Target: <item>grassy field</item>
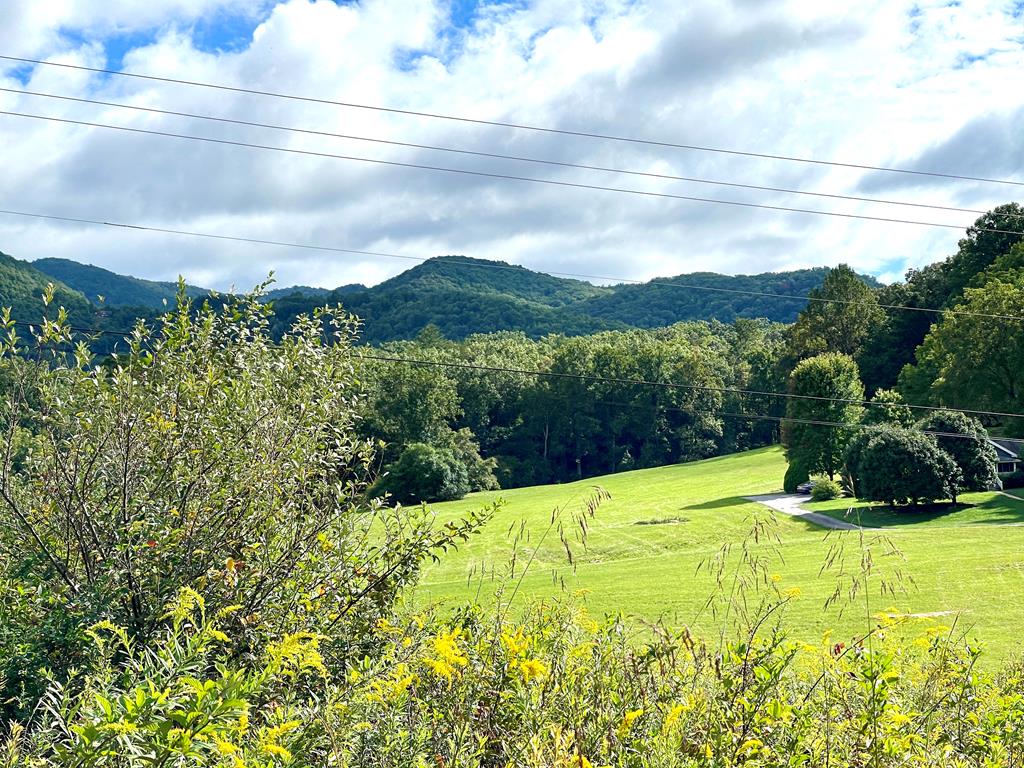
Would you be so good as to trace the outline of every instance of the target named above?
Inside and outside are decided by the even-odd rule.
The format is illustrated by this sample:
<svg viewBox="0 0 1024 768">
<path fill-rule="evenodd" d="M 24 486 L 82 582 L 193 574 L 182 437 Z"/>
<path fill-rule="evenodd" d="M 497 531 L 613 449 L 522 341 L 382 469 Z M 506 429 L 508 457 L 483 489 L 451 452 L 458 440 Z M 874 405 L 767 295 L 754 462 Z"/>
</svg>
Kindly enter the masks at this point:
<svg viewBox="0 0 1024 768">
<path fill-rule="evenodd" d="M 451 519 L 501 497 L 506 503 L 481 534 L 428 570 L 413 599 L 418 603 L 469 598 L 487 602 L 501 585 L 522 601 L 582 591 L 592 615 L 618 612 L 690 627 L 702 635 L 716 634 L 723 621 L 702 608 L 719 582 L 699 567 L 727 544 L 733 545 L 732 563 L 746 538 L 752 552 L 771 561 L 767 567 L 781 589 L 799 588 L 801 594 L 788 605 L 787 624 L 796 636 L 814 643 L 830 628 L 837 639 L 848 639 L 865 631 L 867 612 L 885 611 L 938 616 L 929 620 L 952 624 L 985 643 L 994 658 L 1014 652 L 1024 616 L 1024 527 L 1004 523 L 1024 522 L 1024 501 L 999 494 L 970 494 L 963 500 L 973 505 L 947 515 L 904 518 L 872 509 L 862 510 L 864 524 L 886 525 L 881 531 L 864 531 L 863 542 L 871 548 L 877 572 L 866 606 L 863 596 L 824 608 L 826 598 L 858 572 L 862 543 L 861 532 L 826 532 L 806 522 L 779 514 L 772 524 L 780 542 L 776 549 L 748 540 L 754 520 L 769 517 L 768 509 L 742 497 L 778 491 L 785 466 L 780 448 L 769 448 L 687 464 L 622 473 L 582 482 L 476 494 L 458 502 L 434 505 L 439 520 Z M 571 519 L 598 485 L 610 495 L 590 521 L 586 550 L 576 542 Z M 558 532 L 549 526 L 555 508 L 561 508 L 577 567 L 570 566 Z M 898 570 L 914 582 L 896 596 L 880 595 L 881 579 L 893 581 Z M 834 566 L 821 572 L 829 552 L 838 547 L 844 551 L 846 577 Z M 849 505 L 840 501 L 816 505 L 819 511 L 841 517 Z M 533 558 L 525 577 L 507 578 L 513 552 L 520 568 Z M 887 555 L 883 538 L 895 545 L 901 555 Z M 727 591 L 732 583 L 731 571 L 724 580 Z"/>
</svg>

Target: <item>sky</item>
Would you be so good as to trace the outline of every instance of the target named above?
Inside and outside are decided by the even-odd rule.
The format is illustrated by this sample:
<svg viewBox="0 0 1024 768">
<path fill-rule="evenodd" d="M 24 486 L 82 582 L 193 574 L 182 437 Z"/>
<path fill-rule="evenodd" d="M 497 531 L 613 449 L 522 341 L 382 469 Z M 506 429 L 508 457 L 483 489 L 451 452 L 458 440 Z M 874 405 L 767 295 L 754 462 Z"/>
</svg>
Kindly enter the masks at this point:
<svg viewBox="0 0 1024 768">
<path fill-rule="evenodd" d="M 1024 0 L 959 1 L 679 0 L 285 0 L 3 0 L 0 54 L 382 107 L 740 151 L 1024 181 Z M 418 257 L 452 254 L 507 261 L 540 270 L 635 280 L 703 271 L 746 274 L 845 263 L 888 282 L 953 252 L 963 230 L 759 209 L 301 155 L 0 115 L 0 209 Z M 1024 186 L 951 180 L 540 132 L 286 99 L 0 60 L 0 110 L 364 158 L 729 201 L 968 226 L 978 214 L 756 190 L 467 155 L 57 100 L 13 91 L 45 93 L 345 135 L 709 180 L 980 210 L 1024 197 Z M 0 251 L 20 258 L 63 257 L 150 279 L 176 279 L 218 289 L 248 289 L 273 272 L 278 285 L 374 284 L 410 267 L 408 260 L 196 238 L 0 214 Z"/>
</svg>

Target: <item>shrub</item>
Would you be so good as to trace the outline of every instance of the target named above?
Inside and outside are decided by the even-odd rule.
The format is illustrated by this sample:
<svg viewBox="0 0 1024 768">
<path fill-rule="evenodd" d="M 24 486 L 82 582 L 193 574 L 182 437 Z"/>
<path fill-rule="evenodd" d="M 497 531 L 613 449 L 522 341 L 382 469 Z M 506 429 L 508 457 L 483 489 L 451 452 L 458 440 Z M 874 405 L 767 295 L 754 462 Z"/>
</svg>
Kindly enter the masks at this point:
<svg viewBox="0 0 1024 768">
<path fill-rule="evenodd" d="M 825 501 L 840 498 L 843 494 L 843 489 L 840 482 L 826 478 L 818 478 L 812 491 L 811 495 L 812 501 Z"/>
<path fill-rule="evenodd" d="M 886 502 L 891 505 L 911 504 L 949 498 L 955 501 L 962 482 L 960 470 L 952 458 L 938 447 L 931 437 L 920 432 L 893 426 L 880 426 L 864 430 L 854 438 L 847 451 L 847 468 L 855 495 L 861 499 Z"/>
<path fill-rule="evenodd" d="M 803 463 L 797 460 L 792 460 L 788 466 L 785 474 L 783 487 L 785 492 L 791 494 L 797 492 L 797 486 L 809 480 L 810 476 L 808 469 Z"/>
<path fill-rule="evenodd" d="M 404 449 L 396 462 L 389 467 L 386 473 L 376 485 L 374 491 L 377 495 L 387 493 L 395 500 L 404 504 L 461 499 L 470 489 L 469 478 L 465 465 L 449 450 L 422 443 L 413 443 Z"/>
<path fill-rule="evenodd" d="M 6 420 L 7 463 L 0 474 L 0 581 L 23 593 L 12 609 L 1 611 L 5 625 L 0 633 L 0 677 L 10 686 L 30 685 L 44 662 L 59 676 L 79 662 L 82 629 L 99 620 L 113 621 L 142 644 L 161 626 L 164 607 L 183 587 L 199 589 L 213 614 L 231 604 L 242 607 L 231 619 L 231 649 L 242 658 L 263 639 L 288 627 L 331 636 L 332 651 L 351 653 L 378 618 L 389 615 L 403 587 L 414 580 L 422 561 L 464 536 L 483 520 L 478 514 L 438 533 L 427 515 L 396 511 L 366 499 L 375 459 L 370 443 L 355 434 L 360 387 L 354 373 L 355 320 L 333 308 L 299 319 L 278 343 L 268 337 L 267 308 L 255 295 L 195 308 L 181 295 L 179 307 L 155 331 L 140 325 L 109 365 L 95 366 L 84 345 L 72 346 L 73 332 L 62 319 L 42 325 L 29 350 L 8 322 L 0 339 L 2 355 L 43 359 L 24 373 L 32 378 L 33 403 L 21 398 L 22 386 L 7 387 L 3 409 L 14 415 L 30 409 L 32 417 Z M 24 423 L 32 423 L 35 435 L 19 469 L 10 460 Z M 33 706 L 32 692 L 27 690 L 1 703 L 9 711 Z"/>
<path fill-rule="evenodd" d="M 316 699 L 331 692 L 318 637 L 309 633 L 293 633 L 255 649 L 255 663 L 248 670 L 232 660 L 226 633 L 230 611 L 208 616 L 202 596 L 185 588 L 170 607 L 168 626 L 158 629 L 147 648 L 134 641 L 128 630 L 106 621 L 89 628 L 96 658 L 90 669 L 74 676 L 69 686 L 53 680 L 29 732 L 17 729 L 8 745 L 9 766 L 34 765 L 32 757 L 51 765 L 110 766 L 157 765 L 232 766 L 327 765 L 323 739 L 318 739 Z"/>
<path fill-rule="evenodd" d="M 496 490 L 500 488 L 495 472 L 497 467 L 497 461 L 493 458 L 484 459 L 480 453 L 480 447 L 470 429 L 464 427 L 451 434 L 452 452 L 457 460 L 465 467 L 468 484 L 468 490 L 472 492 L 490 490 Z"/>
</svg>

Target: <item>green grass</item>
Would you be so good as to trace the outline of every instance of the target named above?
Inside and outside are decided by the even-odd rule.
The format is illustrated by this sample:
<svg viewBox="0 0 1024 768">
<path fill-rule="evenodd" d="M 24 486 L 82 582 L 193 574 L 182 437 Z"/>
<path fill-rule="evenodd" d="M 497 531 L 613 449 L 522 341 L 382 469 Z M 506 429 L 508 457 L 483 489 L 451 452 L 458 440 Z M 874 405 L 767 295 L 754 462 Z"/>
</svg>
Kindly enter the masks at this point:
<svg viewBox="0 0 1024 768">
<path fill-rule="evenodd" d="M 502 497 L 506 504 L 481 534 L 428 569 L 412 600 L 418 603 L 475 599 L 486 603 L 500 587 L 520 602 L 584 591 L 588 609 L 595 615 L 618 612 L 690 627 L 704 636 L 716 635 L 723 621 L 701 608 L 716 588 L 716 579 L 698 567 L 729 543 L 735 553 L 750 531 L 753 516 L 767 513 L 763 506 L 743 500 L 743 496 L 779 491 L 786 464 L 779 448 L 769 448 L 687 464 L 621 473 L 587 481 L 471 495 L 463 500 L 433 507 L 441 522 Z M 859 532 L 826 532 L 807 522 L 779 514 L 774 527 L 781 542 L 776 555 L 761 542 L 751 550 L 774 560 L 769 567 L 782 588 L 798 587 L 802 594 L 788 605 L 787 625 L 797 637 L 814 642 L 829 628 L 845 640 L 865 631 L 867 611 L 893 610 L 908 614 L 942 614 L 939 620 L 969 630 L 998 656 L 1011 652 L 1024 622 L 1024 602 L 1017 599 L 1024 589 L 1024 526 L 995 526 L 990 523 L 1024 520 L 1024 503 L 994 493 L 965 496 L 973 506 L 940 517 L 909 521 L 902 517 L 886 530 L 865 532 L 879 573 L 868 594 L 869 604 L 842 601 L 825 609 L 826 598 L 849 581 L 832 569 L 821 572 L 830 549 L 843 548 L 846 574 L 855 573 L 860 559 Z M 553 529 L 546 534 L 554 508 L 576 513 L 596 485 L 611 494 L 589 522 L 589 536 L 585 552 L 570 532 L 576 568 L 569 566 L 564 546 Z M 880 578 L 893 580 L 898 569 L 915 582 L 903 594 L 880 596 Z M 522 582 L 508 579 L 508 565 L 514 553 L 520 574 L 524 563 L 534 558 Z M 889 536 L 903 556 L 883 556 L 880 536 Z M 841 516 L 844 502 L 817 504 L 820 511 Z M 882 521 L 887 513 L 872 509 L 865 512 Z"/>
</svg>

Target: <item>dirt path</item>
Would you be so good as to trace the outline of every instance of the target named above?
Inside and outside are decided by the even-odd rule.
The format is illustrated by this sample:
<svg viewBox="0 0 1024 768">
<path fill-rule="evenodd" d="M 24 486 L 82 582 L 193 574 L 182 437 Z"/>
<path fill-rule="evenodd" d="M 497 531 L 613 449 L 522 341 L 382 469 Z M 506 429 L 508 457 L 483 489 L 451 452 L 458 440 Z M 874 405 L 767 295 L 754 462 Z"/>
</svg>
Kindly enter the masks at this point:
<svg viewBox="0 0 1024 768">
<path fill-rule="evenodd" d="M 804 495 L 790 494 L 770 494 L 766 495 L 750 496 L 744 498 L 764 505 L 784 514 L 801 519 L 826 529 L 843 530 L 858 530 L 859 526 L 852 523 L 836 519 L 827 515 L 806 510 L 802 505 L 809 497 Z"/>
</svg>

